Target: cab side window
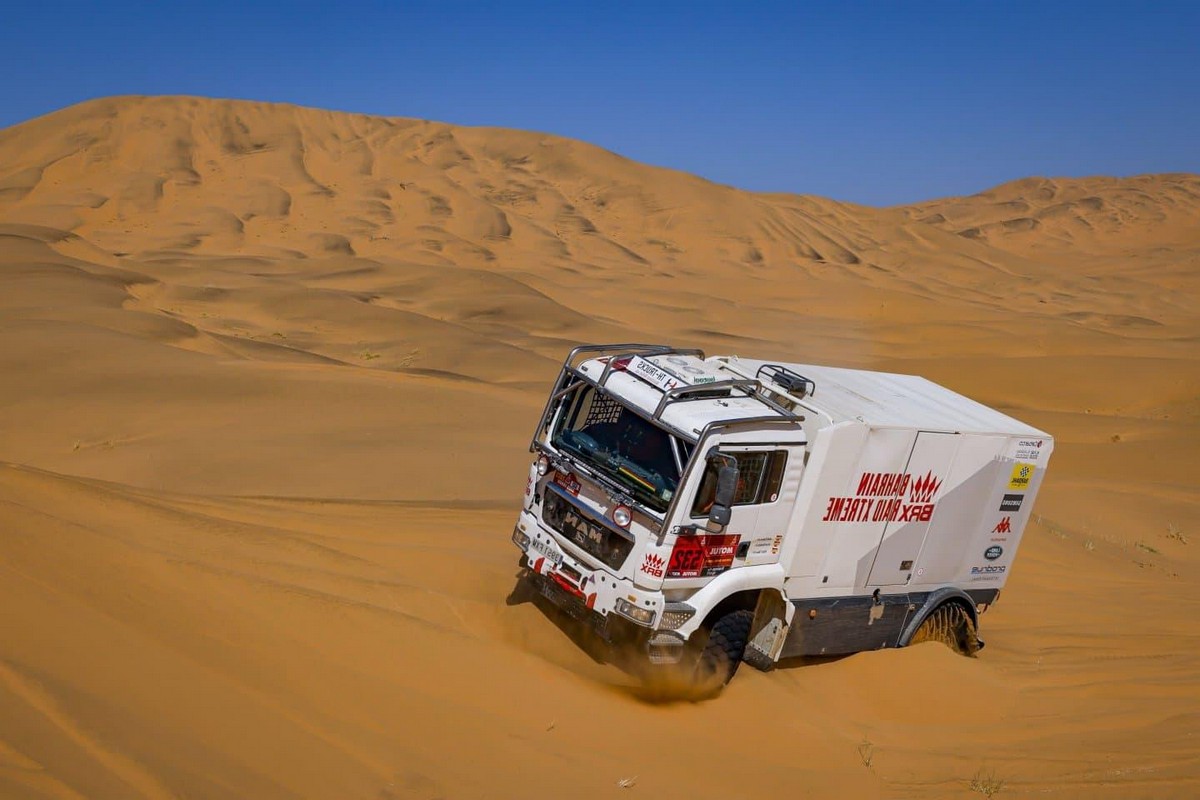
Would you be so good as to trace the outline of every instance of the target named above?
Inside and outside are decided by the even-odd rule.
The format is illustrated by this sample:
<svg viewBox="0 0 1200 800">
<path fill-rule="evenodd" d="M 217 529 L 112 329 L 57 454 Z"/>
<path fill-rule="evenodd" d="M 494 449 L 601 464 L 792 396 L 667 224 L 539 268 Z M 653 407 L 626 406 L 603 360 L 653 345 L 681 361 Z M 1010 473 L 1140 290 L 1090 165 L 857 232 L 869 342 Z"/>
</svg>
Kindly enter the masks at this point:
<svg viewBox="0 0 1200 800">
<path fill-rule="evenodd" d="M 738 464 L 738 481 L 733 500 L 734 506 L 770 503 L 777 499 L 787 459 L 787 452 L 783 450 L 732 453 Z M 704 474 L 691 511 L 691 517 L 706 517 L 711 509 L 716 494 L 717 468 L 716 463 L 709 463 Z"/>
</svg>

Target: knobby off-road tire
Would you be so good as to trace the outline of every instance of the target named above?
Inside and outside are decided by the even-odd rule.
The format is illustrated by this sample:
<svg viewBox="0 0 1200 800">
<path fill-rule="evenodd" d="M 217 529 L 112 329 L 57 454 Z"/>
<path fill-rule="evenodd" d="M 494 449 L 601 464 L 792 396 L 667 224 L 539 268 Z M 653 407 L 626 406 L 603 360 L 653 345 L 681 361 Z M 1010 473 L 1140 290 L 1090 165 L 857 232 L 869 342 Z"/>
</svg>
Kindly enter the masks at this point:
<svg viewBox="0 0 1200 800">
<path fill-rule="evenodd" d="M 703 691 L 718 691 L 732 679 L 740 664 L 748 642 L 754 615 L 751 610 L 736 610 L 723 615 L 712 624 L 707 641 L 700 653 L 696 666 L 696 685 Z"/>
<path fill-rule="evenodd" d="M 916 644 L 929 641 L 941 642 L 959 654 L 970 657 L 975 657 L 979 649 L 979 644 L 974 625 L 967 611 L 958 603 L 946 603 L 938 608 L 926 618 L 914 634 L 909 644 Z"/>
</svg>

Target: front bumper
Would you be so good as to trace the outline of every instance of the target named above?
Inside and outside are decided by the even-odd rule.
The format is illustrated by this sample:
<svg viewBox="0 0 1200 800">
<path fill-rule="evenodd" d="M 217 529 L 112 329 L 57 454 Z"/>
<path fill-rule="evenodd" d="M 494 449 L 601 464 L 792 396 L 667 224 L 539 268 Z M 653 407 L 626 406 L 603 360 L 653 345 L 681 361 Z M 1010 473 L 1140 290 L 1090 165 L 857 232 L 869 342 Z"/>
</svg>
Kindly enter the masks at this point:
<svg viewBox="0 0 1200 800">
<path fill-rule="evenodd" d="M 654 630 L 661 621 L 664 602 L 661 592 L 639 589 L 631 580 L 613 575 L 602 567 L 592 567 L 560 541 L 559 537 L 528 511 L 522 511 L 513 532 L 513 541 L 525 555 L 530 573 L 542 594 L 573 616 L 588 614 L 599 616 L 606 630 L 610 619 L 619 619 L 648 632 Z"/>
</svg>

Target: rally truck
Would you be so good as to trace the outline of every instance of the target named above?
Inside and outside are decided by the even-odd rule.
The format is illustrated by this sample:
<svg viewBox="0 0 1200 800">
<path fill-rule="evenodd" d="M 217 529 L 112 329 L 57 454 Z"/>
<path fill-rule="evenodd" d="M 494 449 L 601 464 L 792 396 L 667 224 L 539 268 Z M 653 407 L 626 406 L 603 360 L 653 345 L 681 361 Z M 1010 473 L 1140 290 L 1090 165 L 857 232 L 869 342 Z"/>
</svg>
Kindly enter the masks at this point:
<svg viewBox="0 0 1200 800">
<path fill-rule="evenodd" d="M 576 346 L 566 358 L 534 432 L 524 503 L 511 538 L 522 552 L 519 585 L 534 590 L 611 642 L 634 648 L 648 665 L 671 665 L 701 683 L 724 686 L 743 661 L 761 669 L 797 656 L 830 656 L 936 640 L 972 657 L 984 645 L 978 634 L 980 615 L 995 602 L 1007 579 L 1053 448 L 1050 435 L 921 377 L 807 364 L 777 363 L 644 343 Z"/>
</svg>

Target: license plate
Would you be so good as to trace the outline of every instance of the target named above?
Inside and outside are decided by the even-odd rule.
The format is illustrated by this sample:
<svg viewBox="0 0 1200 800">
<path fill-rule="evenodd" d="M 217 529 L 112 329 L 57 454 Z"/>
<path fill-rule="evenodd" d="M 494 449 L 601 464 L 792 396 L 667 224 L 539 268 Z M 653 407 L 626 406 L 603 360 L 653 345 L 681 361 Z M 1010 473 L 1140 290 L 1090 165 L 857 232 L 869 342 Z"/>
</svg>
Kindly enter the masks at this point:
<svg viewBox="0 0 1200 800">
<path fill-rule="evenodd" d="M 543 556 L 557 568 L 562 563 L 563 557 L 562 553 L 548 543 L 534 539 L 531 542 L 531 548 Z"/>
</svg>

